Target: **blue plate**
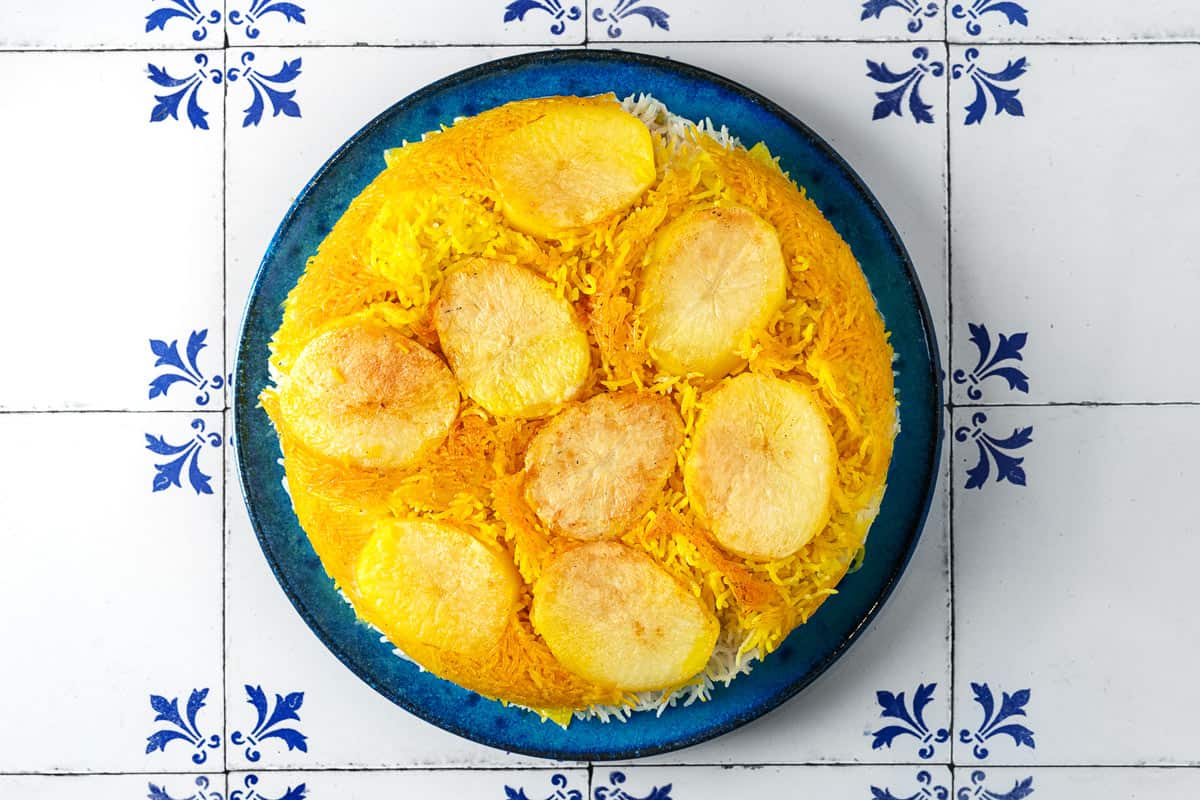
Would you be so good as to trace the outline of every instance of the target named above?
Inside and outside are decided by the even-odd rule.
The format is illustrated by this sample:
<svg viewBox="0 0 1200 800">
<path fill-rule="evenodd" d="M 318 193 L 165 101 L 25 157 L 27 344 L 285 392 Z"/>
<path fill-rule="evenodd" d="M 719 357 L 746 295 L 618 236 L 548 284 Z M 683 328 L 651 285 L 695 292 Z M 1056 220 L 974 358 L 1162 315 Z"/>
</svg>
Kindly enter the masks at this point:
<svg viewBox="0 0 1200 800">
<path fill-rule="evenodd" d="M 389 108 L 344 144 L 314 176 L 284 218 L 265 255 L 248 300 L 237 357 L 234 406 L 238 467 L 249 513 L 266 558 L 298 612 L 326 646 L 359 677 L 396 704 L 446 730 L 504 750 L 557 759 L 616 760 L 678 749 L 717 736 L 765 714 L 807 686 L 852 644 L 891 593 L 917 543 L 930 502 L 941 447 L 942 391 L 936 341 L 928 309 L 904 246 L 874 197 L 840 156 L 791 114 L 753 91 L 704 70 L 660 58 L 610 51 L 552 51 L 516 56 L 473 67 L 432 84 Z M 711 116 L 748 144 L 763 140 L 849 243 L 866 274 L 896 348 L 901 424 L 881 511 L 871 531 L 865 563 L 814 616 L 750 674 L 714 692 L 711 700 L 662 715 L 636 714 L 628 723 L 573 722 L 567 731 L 443 681 L 396 656 L 339 596 L 298 524 L 281 483 L 278 440 L 256 398 L 268 381 L 268 342 L 281 321 L 281 306 L 311 256 L 350 202 L 384 167 L 383 152 L 463 115 L 471 115 L 513 100 L 557 94 L 591 95 L 608 92 L 621 96 L 649 92 L 678 114 L 693 119 Z"/>
</svg>

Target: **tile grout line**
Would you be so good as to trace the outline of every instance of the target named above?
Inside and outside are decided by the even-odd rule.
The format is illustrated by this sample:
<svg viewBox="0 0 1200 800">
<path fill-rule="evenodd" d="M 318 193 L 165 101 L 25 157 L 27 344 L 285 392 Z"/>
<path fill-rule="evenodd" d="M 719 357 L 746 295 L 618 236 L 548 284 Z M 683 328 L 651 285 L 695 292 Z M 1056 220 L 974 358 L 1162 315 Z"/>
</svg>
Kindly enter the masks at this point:
<svg viewBox="0 0 1200 800">
<path fill-rule="evenodd" d="M 949 703 L 948 725 L 950 753 L 949 760 L 952 785 L 955 766 L 954 721 L 955 715 L 956 665 L 956 642 L 954 532 L 954 437 L 948 434 L 953 430 L 953 389 L 949 379 L 952 374 L 954 332 L 952 213 L 951 120 L 952 51 L 949 36 L 949 14 L 944 19 L 946 65 L 945 80 L 945 145 L 946 149 L 945 174 L 946 251 L 947 352 L 945 356 L 945 372 L 942 380 L 950 402 L 946 416 L 946 428 L 943 433 L 947 446 L 947 473 L 946 535 L 948 582 L 949 621 L 948 653 L 949 669 L 948 699 Z"/>
<path fill-rule="evenodd" d="M 225 442 L 224 487 L 220 529 L 221 553 L 221 671 L 224 739 L 226 744 L 222 749 L 222 762 L 228 790 L 229 763 L 228 746 L 230 732 L 229 717 L 227 615 L 227 586 L 228 570 L 227 538 L 229 491 L 229 483 L 233 473 L 230 462 L 232 451 L 228 421 L 232 412 L 226 411 L 222 416 L 222 422 L 225 427 Z M 231 366 L 228 361 L 229 345 L 228 309 L 227 190 L 228 108 L 228 81 L 222 81 L 222 129 L 221 184 L 222 320 L 223 362 L 226 376 L 231 374 Z M 229 41 L 227 26 L 222 25 L 224 47 L 222 69 L 228 69 Z M 232 392 L 232 381 L 227 381 L 225 390 L 227 394 Z M 230 408 L 232 398 L 224 404 Z"/>
</svg>

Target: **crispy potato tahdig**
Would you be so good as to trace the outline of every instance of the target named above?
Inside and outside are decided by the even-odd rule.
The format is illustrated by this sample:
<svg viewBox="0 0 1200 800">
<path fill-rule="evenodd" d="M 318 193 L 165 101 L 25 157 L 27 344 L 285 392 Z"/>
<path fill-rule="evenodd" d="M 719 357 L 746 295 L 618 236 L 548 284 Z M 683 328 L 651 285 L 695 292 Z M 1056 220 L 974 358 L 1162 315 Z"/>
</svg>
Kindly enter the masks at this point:
<svg viewBox="0 0 1200 800">
<path fill-rule="evenodd" d="M 677 449 L 684 443 L 683 423 L 675 406 L 666 397 L 628 393 L 599 394 L 584 403 L 564 410 L 547 424 L 531 442 L 525 454 L 526 498 L 537 515 L 551 530 L 578 539 L 590 540 L 620 535 L 651 507 L 655 493 L 662 489 L 675 466 Z"/>
<path fill-rule="evenodd" d="M 615 212 L 628 208 L 653 182 L 656 175 L 654 145 L 647 126 L 615 105 L 565 105 L 548 108 L 544 115 L 500 138 L 492 150 L 490 163 L 502 210 L 514 228 L 536 235 L 550 237 L 591 224 Z"/>
<path fill-rule="evenodd" d="M 702 669 L 712 653 L 720 627 L 715 616 L 649 556 L 616 542 L 594 542 L 566 551 L 551 561 L 533 588 L 532 626 L 546 641 L 552 653 L 571 671 L 597 683 L 612 685 L 626 691 L 645 691 L 678 685 Z"/>
<path fill-rule="evenodd" d="M 459 387 L 440 357 L 388 326 L 356 324 L 327 331 L 307 344 L 278 392 L 282 419 L 305 445 L 326 457 L 362 467 L 395 468 L 406 466 L 436 448 L 444 439 L 458 412 Z"/>
<path fill-rule="evenodd" d="M 694 509 L 708 523 L 717 541 L 730 551 L 749 558 L 784 559 L 805 544 L 827 523 L 837 455 L 823 412 L 806 388 L 783 380 L 744 372 L 707 395 L 684 469 L 687 492 Z"/>
<path fill-rule="evenodd" d="M 785 299 L 787 271 L 776 231 L 765 220 L 747 209 L 712 207 L 686 212 L 664 227 L 657 235 L 649 253 L 649 265 L 644 276 L 639 308 L 650 354 L 665 371 L 678 375 L 697 372 L 711 379 L 723 377 L 742 361 L 735 353 L 747 335 L 762 330 Z"/>
<path fill-rule="evenodd" d="M 760 143 L 751 149 L 671 115 L 656 100 L 548 97 L 493 108 L 386 153 L 387 166 L 340 217 L 287 299 L 270 358 L 276 381 L 260 398 L 278 433 L 293 507 L 323 565 L 361 616 L 426 670 L 486 696 L 525 706 L 564 724 L 575 714 L 611 716 L 700 697 L 773 651 L 831 595 L 864 542 L 882 495 L 896 424 L 891 347 L 863 274 L 848 246 Z"/>
<path fill-rule="evenodd" d="M 589 374 L 591 356 L 588 341 L 569 304 L 553 292 L 551 285 L 528 270 L 503 261 L 475 259 L 460 266 L 445 279 L 441 297 L 434 310 L 434 323 L 444 352 L 467 394 L 493 415 L 527 417 L 545 414 L 576 395 Z"/>
<path fill-rule="evenodd" d="M 385 632 L 397 645 L 421 644 L 471 656 L 485 654 L 496 647 L 518 606 L 520 579 L 511 561 L 502 553 L 489 548 L 464 531 L 443 523 L 416 519 L 398 520 L 385 519 L 378 524 L 375 532 L 361 552 L 356 568 L 356 585 L 361 615 Z"/>
</svg>

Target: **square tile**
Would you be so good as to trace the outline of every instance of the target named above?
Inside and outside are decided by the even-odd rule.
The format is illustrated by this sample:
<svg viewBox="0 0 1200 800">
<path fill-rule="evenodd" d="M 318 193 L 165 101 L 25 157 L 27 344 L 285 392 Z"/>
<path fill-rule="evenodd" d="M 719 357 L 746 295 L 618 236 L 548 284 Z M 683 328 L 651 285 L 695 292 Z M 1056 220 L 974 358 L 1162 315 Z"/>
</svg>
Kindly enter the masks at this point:
<svg viewBox="0 0 1200 800">
<path fill-rule="evenodd" d="M 827 762 L 848 763 L 950 763 L 949 569 L 947 551 L 948 492 L 945 471 L 949 461 L 945 450 L 935 499 L 919 545 L 895 592 L 860 639 L 835 664 L 799 695 L 758 720 L 705 744 L 637 761 L 644 764 L 786 764 Z M 915 717 L 921 721 L 890 737 L 887 732 L 897 721 L 884 715 L 884 702 L 898 701 L 908 713 L 914 711 L 916 698 L 927 693 L 929 701 Z M 868 536 L 867 559 L 871 556 Z"/>
<path fill-rule="evenodd" d="M 797 40 L 941 40 L 944 33 L 945 19 L 942 3 L 937 0 L 804 0 L 749 0 L 736 4 L 723 0 L 589 0 L 588 35 L 590 42 L 641 41 L 774 41 Z"/>
<path fill-rule="evenodd" d="M 293 800 L 332 798 L 339 800 L 376 800 L 380 798 L 482 798 L 541 800 L 583 800 L 588 791 L 588 771 L 582 768 L 555 770 L 421 770 L 356 772 L 352 771 L 233 773 L 228 776 L 229 786 L 233 797 Z"/>
<path fill-rule="evenodd" d="M 0 49 L 128 49 L 221 47 L 225 0 L 106 0 L 102 2 L 46 2 L 42 0 L 6 0 L 0 6 Z"/>
<path fill-rule="evenodd" d="M 267 3 L 262 0 L 229 0 L 227 28 L 230 43 L 236 47 L 263 43 L 283 45 L 458 45 L 537 44 L 551 46 L 582 44 L 585 37 L 585 0 L 459 0 L 452 5 L 428 0 L 397 3 L 390 0 L 303 0 L 286 4 Z"/>
<path fill-rule="evenodd" d="M 1200 131 L 1200 110 L 1179 100 L 1200 93 L 1200 49 L 1193 45 L 995 46 L 969 50 L 952 47 L 951 121 L 953 334 L 954 396 L 957 403 L 1156 402 L 1200 400 L 1200 360 L 1195 359 L 1194 344 L 1200 337 L 1200 319 L 1193 310 L 1200 294 L 1200 269 L 1196 269 L 1196 209 L 1200 204 L 1200 165 L 1194 146 Z"/>
<path fill-rule="evenodd" d="M 959 800 L 975 800 L 979 798 L 1000 798 L 1004 800 L 1016 800 L 1033 796 L 1051 798 L 1086 798 L 1090 800 L 1190 800 L 1200 795 L 1200 769 L 1166 769 L 1146 767 L 1128 768 L 1103 768 L 1091 767 L 1069 768 L 975 768 L 961 767 L 955 769 L 954 779 Z"/>
<path fill-rule="evenodd" d="M 617 770 L 599 767 L 593 771 L 592 796 L 597 800 L 725 800 L 729 798 L 818 798 L 833 800 L 860 798 L 923 800 L 927 798 L 948 798 L 951 784 L 950 768 L 944 766 L 776 766 L 754 767 L 660 767 L 634 766 Z"/>
<path fill-rule="evenodd" d="M 1200 624 L 1195 613 L 1194 565 L 1200 555 L 1195 516 L 1183 500 L 1194 491 L 1196 468 L 1188 455 L 1200 448 L 1200 407 L 1021 407 L 955 411 L 953 534 L 954 556 L 955 762 L 961 764 L 1200 764 L 1200 734 L 1186 710 L 1200 705 L 1200 685 L 1193 679 L 1200 652 Z"/>
<path fill-rule="evenodd" d="M 0 409 L 196 409 L 211 404 L 220 409 L 223 378 L 221 181 L 223 108 L 220 81 L 223 52 L 0 53 L 0 107 L 19 110 L 22 123 L 0 127 L 0 164 L 6 189 L 0 195 L 0 219 L 5 220 L 5 312 L 0 318 L 0 360 L 13 380 L 6 381 Z"/>
<path fill-rule="evenodd" d="M 254 89 L 243 80 L 229 83 L 228 149 L 226 169 L 227 235 L 226 343 L 228 364 L 233 365 L 245 305 L 254 276 L 269 243 L 292 202 L 318 169 L 350 136 L 393 103 L 433 81 L 472 65 L 525 51 L 531 48 L 309 48 L 229 50 L 230 65 L 241 64 L 245 52 L 255 55 L 250 65 L 272 74 L 283 65 L 294 64 L 300 72 L 286 85 L 294 90 L 299 117 L 264 114 L 256 125 L 243 109 L 253 107 Z M 378 166 L 385 167 L 381 152 Z"/>
<path fill-rule="evenodd" d="M 226 778 L 225 774 L 185 775 L 129 774 L 125 775 L 15 776 L 0 776 L 0 796 L 17 800 L 125 800 L 148 797 L 152 800 L 173 800 L 178 797 L 193 800 L 223 800 L 226 796 Z"/>
<path fill-rule="evenodd" d="M 290 726 L 301 735 L 275 738 L 255 746 L 231 742 L 227 755 L 230 769 L 328 769 L 545 765 L 545 760 L 513 755 L 477 744 L 430 725 L 384 698 L 345 667 L 314 635 L 287 599 L 265 560 L 250 523 L 240 491 L 228 495 L 226 563 L 226 666 L 230 737 L 253 727 L 257 717 L 252 694 L 259 689 L 272 704 L 290 698 L 300 718 Z M 236 471 L 231 447 L 228 469 Z M 232 472 L 226 479 L 236 485 Z"/>
<path fill-rule="evenodd" d="M 1124 0 L 1090 0 L 1086 3 L 1056 2 L 1052 0 L 1020 0 L 1016 3 L 997 0 L 962 0 L 947 3 L 947 31 L 951 41 L 963 43 L 982 41 L 1077 41 L 1189 40 L 1200 36 L 1200 6 L 1190 0 L 1158 0 L 1152 3 L 1131 3 Z"/>
<path fill-rule="evenodd" d="M 0 413 L 0 437 L 7 455 L 0 463 L 0 547 L 12 565 L 0 587 L 0 641 L 20 644 L 0 660 L 0 680 L 9 690 L 0 695 L 0 771 L 82 772 L 123 770 L 195 772 L 223 769 L 221 639 L 222 420 L 220 414 Z"/>
<path fill-rule="evenodd" d="M 942 44 L 856 43 L 770 43 L 766 44 L 682 43 L 646 45 L 623 48 L 654 54 L 703 67 L 741 83 L 780 104 L 826 140 L 849 162 L 879 201 L 898 231 L 912 259 L 930 307 L 943 355 L 947 352 L 948 307 L 947 298 L 947 225 L 945 99 L 946 55 Z M 894 91 L 895 85 L 872 79 L 880 67 L 907 80 L 901 101 L 884 115 L 880 93 Z M 927 107 L 921 122 L 913 117 L 913 107 Z M 754 132 L 738 132 L 752 145 Z"/>
</svg>

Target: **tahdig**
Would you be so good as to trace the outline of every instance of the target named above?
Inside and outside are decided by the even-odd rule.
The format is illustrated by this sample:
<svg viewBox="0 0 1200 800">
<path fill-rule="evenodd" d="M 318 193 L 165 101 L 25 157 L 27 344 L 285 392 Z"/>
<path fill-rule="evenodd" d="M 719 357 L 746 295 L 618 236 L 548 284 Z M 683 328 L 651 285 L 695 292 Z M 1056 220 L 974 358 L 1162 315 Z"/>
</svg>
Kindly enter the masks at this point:
<svg viewBox="0 0 1200 800">
<path fill-rule="evenodd" d="M 896 428 L 891 346 L 865 279 L 848 246 L 760 143 L 748 150 L 726 133 L 676 117 L 651 97 L 617 101 L 612 95 L 521 100 L 469 117 L 386 154 L 387 168 L 350 204 L 291 291 L 270 348 L 273 385 L 260 398 L 279 434 L 293 507 L 323 565 L 361 618 L 378 628 L 406 656 L 442 678 L 565 724 L 575 714 L 612 715 L 706 698 L 713 685 L 749 671 L 828 598 L 862 549 L 882 496 Z"/>
</svg>

